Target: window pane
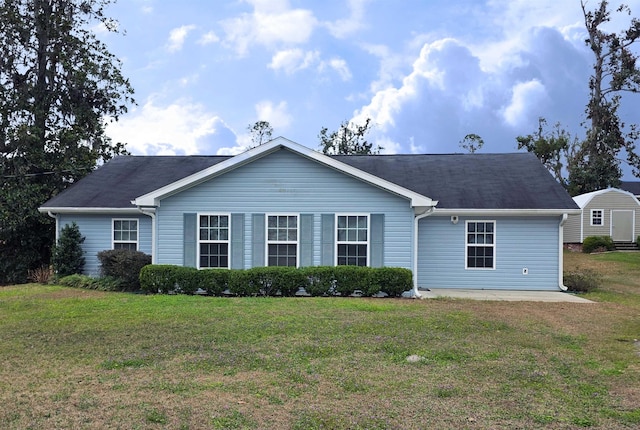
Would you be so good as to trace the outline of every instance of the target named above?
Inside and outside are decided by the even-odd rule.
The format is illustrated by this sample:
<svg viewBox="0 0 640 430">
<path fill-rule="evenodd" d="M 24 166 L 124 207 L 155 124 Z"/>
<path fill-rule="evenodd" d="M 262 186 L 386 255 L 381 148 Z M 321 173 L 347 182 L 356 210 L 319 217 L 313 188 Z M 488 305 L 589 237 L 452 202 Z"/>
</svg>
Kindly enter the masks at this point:
<svg viewBox="0 0 640 430">
<path fill-rule="evenodd" d="M 346 228 L 346 224 L 347 224 L 346 220 L 346 216 L 339 216 L 338 219 L 338 228 L 342 228 L 340 229 Z"/>
<path fill-rule="evenodd" d="M 277 217 L 275 216 L 269 216 L 268 219 L 268 227 L 271 228 L 276 228 L 277 226 Z"/>
<path fill-rule="evenodd" d="M 468 223 L 467 226 L 467 231 L 471 233 L 474 232 L 475 232 L 475 223 Z"/>
<path fill-rule="evenodd" d="M 200 216 L 200 226 L 203 227 L 208 227 L 208 222 L 209 218 L 206 216 Z"/>
<path fill-rule="evenodd" d="M 225 241 L 229 240 L 229 236 L 228 229 L 221 229 L 219 232 L 219 240 L 225 240 Z"/>
<path fill-rule="evenodd" d="M 349 215 L 347 222 L 347 224 L 348 228 L 352 229 L 357 227 L 357 221 L 356 217 L 350 216 Z"/>
</svg>

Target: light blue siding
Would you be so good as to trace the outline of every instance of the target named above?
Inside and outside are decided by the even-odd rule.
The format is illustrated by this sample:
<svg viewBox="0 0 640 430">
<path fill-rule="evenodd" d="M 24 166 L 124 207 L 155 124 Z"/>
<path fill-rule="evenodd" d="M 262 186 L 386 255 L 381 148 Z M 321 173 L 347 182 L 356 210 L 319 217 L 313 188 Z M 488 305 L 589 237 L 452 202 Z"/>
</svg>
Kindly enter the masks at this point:
<svg viewBox="0 0 640 430">
<path fill-rule="evenodd" d="M 138 250 L 151 255 L 151 221 L 150 217 L 143 215 L 135 215 L 127 214 L 119 215 L 113 214 L 93 215 L 61 214 L 58 217 L 58 225 L 60 230 L 67 224 L 71 224 L 74 220 L 79 228 L 81 235 L 85 237 L 84 243 L 82 244 L 85 260 L 84 274 L 98 277 L 100 268 L 97 253 L 104 250 L 112 249 L 112 237 L 113 219 L 138 219 L 138 230 L 139 237 Z"/>
<path fill-rule="evenodd" d="M 413 211 L 408 200 L 395 195 L 287 150 L 283 149 L 162 200 L 157 213 L 158 231 L 158 263 L 183 265 L 183 229 L 182 214 L 186 212 L 198 212 L 245 213 L 245 268 L 252 267 L 252 243 L 253 227 L 251 214 L 282 213 L 313 214 L 313 265 L 321 265 L 321 214 L 334 213 L 348 213 L 385 214 L 384 237 L 384 265 L 412 268 L 412 245 Z"/>
<path fill-rule="evenodd" d="M 421 220 L 419 225 L 418 276 L 419 287 L 434 288 L 516 289 L 527 290 L 559 290 L 559 256 L 558 229 L 561 217 L 460 217 L 457 224 L 453 224 L 448 216 L 431 216 Z M 465 224 L 466 220 L 495 220 L 496 226 L 495 269 L 465 269 Z M 527 268 L 528 274 L 523 276 L 523 268 Z"/>
</svg>

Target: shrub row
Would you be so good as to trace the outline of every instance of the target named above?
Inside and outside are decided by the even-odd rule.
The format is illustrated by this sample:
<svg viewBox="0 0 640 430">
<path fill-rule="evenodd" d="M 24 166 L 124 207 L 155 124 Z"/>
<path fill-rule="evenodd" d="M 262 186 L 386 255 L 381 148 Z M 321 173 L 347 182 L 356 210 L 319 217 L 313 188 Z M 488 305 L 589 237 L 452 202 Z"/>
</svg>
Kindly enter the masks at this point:
<svg viewBox="0 0 640 430">
<path fill-rule="evenodd" d="M 123 284 L 121 279 L 110 277 L 105 277 L 95 278 L 87 275 L 77 274 L 72 274 L 61 278 L 56 281 L 57 284 L 68 287 L 88 289 L 104 291 L 124 291 L 129 290 Z"/>
<path fill-rule="evenodd" d="M 615 246 L 613 241 L 610 236 L 589 236 L 584 239 L 582 247 L 582 253 L 591 253 L 597 250 L 601 251 L 603 250 L 610 251 L 615 250 Z"/>
<path fill-rule="evenodd" d="M 409 269 L 391 267 L 375 268 L 351 266 L 340 266 L 334 267 L 324 266 L 300 268 L 280 267 L 258 267 L 246 270 L 199 270 L 192 268 L 169 265 L 149 265 L 142 268 L 140 275 L 141 289 L 146 292 L 166 294 L 171 293 L 192 294 L 200 292 L 216 296 L 227 294 L 239 296 L 294 296 L 302 289 L 312 296 L 348 296 L 353 295 L 372 296 L 382 292 L 392 297 L 399 297 L 403 292 L 412 289 L 412 273 Z"/>
</svg>

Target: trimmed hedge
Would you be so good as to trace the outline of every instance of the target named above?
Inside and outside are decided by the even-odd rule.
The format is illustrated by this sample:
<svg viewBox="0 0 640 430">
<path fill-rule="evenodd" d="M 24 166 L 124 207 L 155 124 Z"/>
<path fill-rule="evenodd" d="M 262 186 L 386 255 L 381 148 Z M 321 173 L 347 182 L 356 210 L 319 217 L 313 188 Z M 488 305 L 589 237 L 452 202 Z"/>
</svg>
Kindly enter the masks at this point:
<svg viewBox="0 0 640 430">
<path fill-rule="evenodd" d="M 152 262 L 151 256 L 139 251 L 135 251 L 124 249 L 115 249 L 113 250 L 106 250 L 102 251 L 97 254 L 101 264 L 101 272 L 102 276 L 116 278 L 120 280 L 124 291 L 136 291 L 140 289 L 139 277 L 141 269 Z"/>
<path fill-rule="evenodd" d="M 349 296 L 354 295 L 373 296 L 383 292 L 392 297 L 398 297 L 413 287 L 412 273 L 409 269 L 391 267 L 375 268 L 351 266 L 330 267 L 326 266 L 300 268 L 282 267 L 258 267 L 245 270 L 220 270 L 216 269 L 200 270 L 193 268 L 168 265 L 146 265 L 140 272 L 140 288 L 147 293 L 168 293 L 191 294 L 203 291 L 207 294 L 217 296 L 228 294 L 239 296 L 294 296 L 303 289 L 310 296 Z"/>
<path fill-rule="evenodd" d="M 584 239 L 582 247 L 582 253 L 591 253 L 599 249 L 605 249 L 609 251 L 615 250 L 615 246 L 613 241 L 610 236 L 589 236 Z"/>
</svg>

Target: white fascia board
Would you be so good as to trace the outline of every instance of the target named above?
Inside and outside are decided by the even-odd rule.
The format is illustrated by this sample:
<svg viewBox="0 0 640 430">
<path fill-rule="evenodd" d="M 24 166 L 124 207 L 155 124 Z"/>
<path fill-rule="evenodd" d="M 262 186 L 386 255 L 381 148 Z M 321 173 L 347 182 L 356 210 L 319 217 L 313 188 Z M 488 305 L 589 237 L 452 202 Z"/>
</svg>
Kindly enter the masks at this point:
<svg viewBox="0 0 640 430">
<path fill-rule="evenodd" d="M 435 208 L 434 212 L 432 216 L 449 216 L 453 215 L 464 216 L 557 216 L 566 214 L 569 215 L 581 214 L 581 209 L 443 209 Z"/>
<path fill-rule="evenodd" d="M 376 176 L 355 168 L 339 161 L 282 137 L 279 137 L 266 143 L 173 183 L 136 198 L 132 203 L 138 206 L 159 206 L 161 199 L 198 184 L 202 182 L 236 168 L 274 152 L 282 148 L 286 148 L 302 156 L 315 161 L 390 192 L 409 199 L 412 207 L 421 206 L 431 207 L 438 203 L 427 197 L 382 179 Z"/>
<path fill-rule="evenodd" d="M 90 213 L 94 214 L 115 213 L 138 214 L 141 212 L 137 207 L 119 208 L 111 208 L 89 207 L 88 208 L 82 207 L 39 207 L 38 210 L 41 213 L 47 213 L 49 212 L 55 214 Z"/>
</svg>

